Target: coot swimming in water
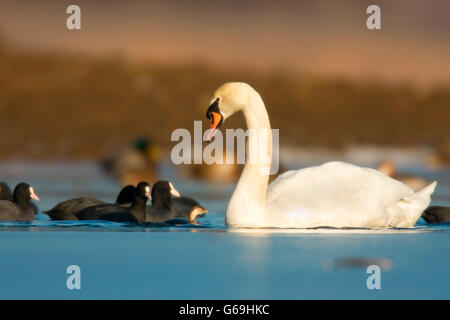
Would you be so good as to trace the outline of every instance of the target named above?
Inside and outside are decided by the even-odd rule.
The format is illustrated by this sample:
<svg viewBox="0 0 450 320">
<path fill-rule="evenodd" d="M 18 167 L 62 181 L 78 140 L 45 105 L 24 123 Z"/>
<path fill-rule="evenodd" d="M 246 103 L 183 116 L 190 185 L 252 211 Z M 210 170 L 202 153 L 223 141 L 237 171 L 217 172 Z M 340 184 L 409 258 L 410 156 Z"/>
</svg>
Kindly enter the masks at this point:
<svg viewBox="0 0 450 320">
<path fill-rule="evenodd" d="M 79 197 L 81 198 L 76 198 L 64 201 L 58 204 L 50 210 L 42 212 L 49 216 L 53 220 L 78 220 L 78 218 L 74 215 L 78 212 L 88 207 L 99 205 L 104 203 L 104 201 L 98 199 L 87 197 Z"/>
<path fill-rule="evenodd" d="M 141 223 L 145 222 L 145 209 L 147 200 L 151 198 L 150 189 L 151 191 L 150 185 L 146 182 L 141 182 L 137 185 L 132 202 L 132 204 L 129 208 L 116 204 L 102 204 L 89 207 L 75 214 L 78 220 L 104 220 L 116 222 L 126 222 Z"/>
<path fill-rule="evenodd" d="M 422 215 L 422 216 L 426 221 L 426 222 L 430 224 L 433 223 L 443 223 L 450 222 L 450 207 L 438 206 L 430 206 L 430 207 L 426 209 Z"/>
<path fill-rule="evenodd" d="M 13 196 L 10 188 L 7 183 L 4 182 L 0 182 L 0 200 L 4 200 L 13 201 Z"/>
<path fill-rule="evenodd" d="M 209 211 L 204 208 L 195 200 L 187 197 L 182 197 L 180 194 L 169 181 L 158 181 L 154 186 L 152 190 L 152 206 L 147 208 L 146 222 L 162 222 L 174 219 L 187 219 L 189 223 L 196 223 L 195 218 Z"/>
<path fill-rule="evenodd" d="M 36 206 L 29 200 L 31 199 L 39 201 L 38 197 L 35 193 L 33 187 L 26 183 L 21 182 L 17 185 L 14 190 L 13 195 L 13 201 L 5 200 L 0 200 L 0 220 L 28 221 L 34 220 L 36 213 Z"/>
<path fill-rule="evenodd" d="M 52 220 L 79 220 L 75 214 L 87 208 L 103 204 L 106 202 L 95 198 L 87 197 L 81 197 L 64 201 L 58 204 L 50 210 L 43 212 L 48 215 L 49 215 Z M 133 200 L 136 188 L 130 185 L 125 187 L 120 191 L 115 204 L 118 204 L 126 206 L 130 206 Z"/>
<path fill-rule="evenodd" d="M 132 185 L 127 185 L 121 190 L 116 199 L 115 203 L 123 206 L 130 207 L 132 204 L 136 191 L 136 187 Z"/>
</svg>

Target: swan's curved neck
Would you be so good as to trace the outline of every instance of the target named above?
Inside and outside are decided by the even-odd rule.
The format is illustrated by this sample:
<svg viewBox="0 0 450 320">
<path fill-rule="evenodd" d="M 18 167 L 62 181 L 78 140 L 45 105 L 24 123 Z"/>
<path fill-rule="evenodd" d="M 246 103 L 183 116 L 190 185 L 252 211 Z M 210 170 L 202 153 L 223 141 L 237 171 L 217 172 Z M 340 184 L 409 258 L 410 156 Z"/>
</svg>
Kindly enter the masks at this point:
<svg viewBox="0 0 450 320">
<path fill-rule="evenodd" d="M 270 123 L 264 103 L 258 93 L 254 92 L 249 98 L 248 103 L 241 109 L 245 117 L 247 126 L 246 159 L 245 165 L 235 190 L 228 205 L 226 215 L 226 223 L 229 225 L 256 225 L 262 221 L 262 216 L 264 212 L 272 152 L 272 139 Z"/>
</svg>

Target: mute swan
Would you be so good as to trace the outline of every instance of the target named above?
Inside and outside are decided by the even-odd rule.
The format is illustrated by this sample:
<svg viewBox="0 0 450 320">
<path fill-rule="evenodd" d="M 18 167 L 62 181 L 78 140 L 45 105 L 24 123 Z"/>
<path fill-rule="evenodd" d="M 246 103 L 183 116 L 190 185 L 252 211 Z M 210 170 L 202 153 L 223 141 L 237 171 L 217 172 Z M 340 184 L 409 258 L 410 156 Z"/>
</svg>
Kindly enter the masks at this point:
<svg viewBox="0 0 450 320">
<path fill-rule="evenodd" d="M 34 200 L 39 201 L 39 199 L 35 193 L 33 187 L 26 183 L 21 182 L 17 185 L 14 190 L 13 195 L 13 201 L 4 200 L 0 200 L 0 220 L 28 221 L 34 220 L 36 213 L 36 207 L 30 202 L 30 198 Z"/>
<path fill-rule="evenodd" d="M 221 123 L 238 111 L 242 111 L 250 131 L 246 147 L 247 151 L 246 163 L 226 211 L 226 223 L 231 226 L 252 227 L 309 228 L 324 226 L 335 227 L 379 228 L 392 227 L 413 227 L 430 201 L 430 196 L 436 187 L 436 182 L 416 193 L 409 187 L 376 170 L 341 162 L 331 162 L 318 166 L 295 171 L 289 171 L 281 175 L 268 186 L 268 171 L 271 161 L 248 161 L 249 156 L 254 156 L 255 150 L 251 144 L 260 129 L 267 131 L 266 138 L 268 152 L 271 156 L 271 128 L 266 108 L 259 94 L 247 83 L 233 82 L 222 85 L 214 94 L 207 112 L 207 117 L 212 123 L 207 139 L 212 137 Z"/>
</svg>

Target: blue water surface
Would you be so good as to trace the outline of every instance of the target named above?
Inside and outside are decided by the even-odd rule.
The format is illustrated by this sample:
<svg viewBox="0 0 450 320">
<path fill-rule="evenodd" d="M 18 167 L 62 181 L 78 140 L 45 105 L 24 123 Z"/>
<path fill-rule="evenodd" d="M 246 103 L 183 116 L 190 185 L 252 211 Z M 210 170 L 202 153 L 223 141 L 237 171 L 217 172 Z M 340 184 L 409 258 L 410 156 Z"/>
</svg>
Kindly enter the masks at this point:
<svg viewBox="0 0 450 320">
<path fill-rule="evenodd" d="M 140 226 L 100 221 L 50 221 L 41 213 L 33 222 L 18 222 L 4 221 L 0 223 L 0 299 L 450 299 L 450 224 L 427 225 L 421 218 L 414 229 L 360 230 L 317 229 L 313 230 L 239 229 L 225 227 L 224 212 L 234 185 L 215 185 L 192 181 L 176 181 L 175 185 L 183 194 L 194 197 L 211 211 L 198 225 L 178 223 Z M 0 166 L 0 173 L 12 186 L 26 176 L 41 198 L 40 209 L 47 209 L 60 201 L 82 195 L 98 197 L 112 202 L 120 186 L 88 164 L 49 164 L 42 166 L 16 163 Z M 389 264 L 381 270 L 381 289 L 368 289 L 366 282 L 369 276 L 363 259 L 382 259 Z M 446 172 L 424 173 L 438 179 L 439 185 L 433 197 L 433 205 L 450 205 L 449 176 Z M 65 272 L 69 265 L 78 265 L 81 271 L 81 290 L 69 290 L 65 284 L 70 275 Z M 362 260 L 361 264 L 330 268 L 337 259 Z"/>
</svg>

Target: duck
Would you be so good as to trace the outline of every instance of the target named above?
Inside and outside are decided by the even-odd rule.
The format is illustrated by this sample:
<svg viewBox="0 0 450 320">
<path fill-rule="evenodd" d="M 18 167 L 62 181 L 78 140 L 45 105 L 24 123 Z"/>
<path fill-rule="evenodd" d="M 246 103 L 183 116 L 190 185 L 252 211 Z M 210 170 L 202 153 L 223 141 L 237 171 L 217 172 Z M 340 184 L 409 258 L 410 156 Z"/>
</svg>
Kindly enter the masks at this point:
<svg viewBox="0 0 450 320">
<path fill-rule="evenodd" d="M 272 133 L 268 113 L 260 94 L 248 84 L 243 82 L 230 82 L 222 85 L 214 92 L 205 115 L 210 122 L 210 127 L 205 140 L 211 141 L 221 124 L 238 111 L 243 113 L 248 130 L 248 138 L 246 142 L 247 155 L 244 167 L 227 207 L 225 217 L 226 224 L 231 227 L 260 228 L 314 228 L 323 227 L 346 228 L 412 228 L 429 204 L 437 183 L 433 182 L 419 192 L 375 169 L 361 167 L 348 163 L 335 161 L 312 167 L 288 171 L 278 176 L 272 183 L 268 184 L 272 155 Z M 260 143 L 256 149 L 255 143 Z"/>
<path fill-rule="evenodd" d="M 426 209 L 422 216 L 424 219 L 428 224 L 439 223 L 445 223 L 450 222 L 450 207 L 440 206 L 430 206 L 430 207 Z"/>
<path fill-rule="evenodd" d="M 0 200 L 4 200 L 13 201 L 13 196 L 10 188 L 8 184 L 4 182 L 0 182 Z"/>
<path fill-rule="evenodd" d="M 384 160 L 378 165 L 377 170 L 396 180 L 400 181 L 406 185 L 410 187 L 415 191 L 418 191 L 424 188 L 432 182 L 419 176 L 411 175 L 400 175 L 396 173 L 396 167 L 393 162 L 388 160 Z"/>
<path fill-rule="evenodd" d="M 26 183 L 22 182 L 15 187 L 13 194 L 13 201 L 5 200 L 0 200 L 0 220 L 27 221 L 31 221 L 35 219 L 36 212 L 36 207 L 30 200 L 32 199 L 38 201 L 40 200 L 34 191 L 33 187 Z"/>
<path fill-rule="evenodd" d="M 86 208 L 75 214 L 78 220 L 103 220 L 117 222 L 129 222 L 139 224 L 145 223 L 145 210 L 148 199 L 151 199 L 151 190 L 150 185 L 146 182 L 140 182 L 136 187 L 135 194 L 132 201 L 132 205 L 130 207 L 126 207 L 116 204 L 106 204 L 106 203 L 93 206 Z"/>
<path fill-rule="evenodd" d="M 191 198 L 181 196 L 179 192 L 175 188 L 171 182 L 163 180 L 156 182 L 152 189 L 152 205 L 147 208 L 146 217 L 146 222 L 158 223 L 161 222 L 166 222 L 173 219 L 185 219 L 192 224 L 197 224 L 196 218 L 204 215 L 208 211 L 195 200 Z"/>
<path fill-rule="evenodd" d="M 49 216 L 53 220 L 78 220 L 76 214 L 86 208 L 98 205 L 106 204 L 101 200 L 95 198 L 89 197 L 80 197 L 78 198 L 70 199 L 59 203 L 51 209 L 43 212 Z M 119 205 L 127 206 L 131 206 L 131 203 L 134 197 L 136 187 L 129 185 L 122 188 L 118 195 L 115 203 Z"/>
<path fill-rule="evenodd" d="M 158 169 L 162 156 L 162 151 L 149 137 L 141 136 L 136 139 L 132 145 L 118 150 L 101 161 L 101 164 L 104 170 L 115 177 L 118 181 L 124 185 L 135 185 L 141 181 L 153 181 L 157 179 L 159 175 Z"/>
</svg>

